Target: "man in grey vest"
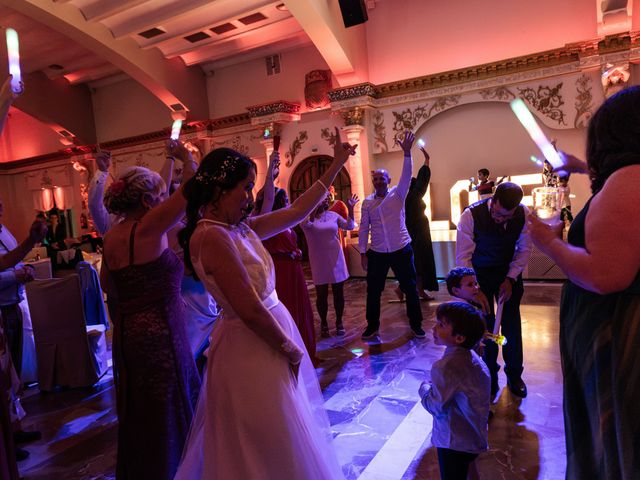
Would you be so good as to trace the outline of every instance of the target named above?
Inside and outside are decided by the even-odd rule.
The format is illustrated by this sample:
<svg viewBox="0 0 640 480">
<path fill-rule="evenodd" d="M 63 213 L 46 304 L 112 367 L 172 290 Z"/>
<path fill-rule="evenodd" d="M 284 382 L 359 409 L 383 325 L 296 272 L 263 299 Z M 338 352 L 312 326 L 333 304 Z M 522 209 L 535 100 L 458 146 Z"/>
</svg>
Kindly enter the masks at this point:
<svg viewBox="0 0 640 480">
<path fill-rule="evenodd" d="M 479 201 L 466 209 L 461 216 L 457 229 L 456 264 L 462 267 L 472 267 L 475 271 L 485 305 L 491 314 L 486 316 L 488 331 L 493 330 L 495 320 L 493 302 L 504 301 L 501 329 L 508 342 L 502 347 L 508 386 L 513 394 L 524 398 L 527 394 L 527 388 L 521 377 L 523 370 L 523 356 L 520 307 L 523 291 L 522 273 L 530 258 L 532 245 L 526 224 L 527 208 L 520 203 L 524 193 L 519 185 L 509 182 L 499 184 L 492 198 Z M 491 390 L 493 398 L 499 391 L 498 376 L 499 366 L 497 362 L 498 347 L 494 342 L 486 341 L 484 359 L 491 373 Z"/>
</svg>

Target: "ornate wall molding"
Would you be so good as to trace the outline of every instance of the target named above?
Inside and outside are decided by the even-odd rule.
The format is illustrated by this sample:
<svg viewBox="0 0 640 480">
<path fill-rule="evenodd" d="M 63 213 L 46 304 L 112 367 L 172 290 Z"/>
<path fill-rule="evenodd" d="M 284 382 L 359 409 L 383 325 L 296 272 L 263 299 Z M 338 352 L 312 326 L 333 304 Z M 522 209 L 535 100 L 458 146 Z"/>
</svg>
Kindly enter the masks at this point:
<svg viewBox="0 0 640 480">
<path fill-rule="evenodd" d="M 290 114 L 299 114 L 300 110 L 300 105 L 299 103 L 280 100 L 280 101 L 269 103 L 246 107 L 251 117 L 263 117 L 279 113 Z"/>
</svg>

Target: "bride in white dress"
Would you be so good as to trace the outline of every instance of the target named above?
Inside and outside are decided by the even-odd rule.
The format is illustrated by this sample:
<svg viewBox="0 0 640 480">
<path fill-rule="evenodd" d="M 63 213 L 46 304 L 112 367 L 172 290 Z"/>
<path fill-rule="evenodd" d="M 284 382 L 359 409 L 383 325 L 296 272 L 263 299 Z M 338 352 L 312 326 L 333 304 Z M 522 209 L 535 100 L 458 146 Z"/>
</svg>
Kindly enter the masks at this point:
<svg viewBox="0 0 640 480">
<path fill-rule="evenodd" d="M 175 479 L 180 480 L 331 480 L 344 478 L 331 443 L 331 433 L 315 371 L 291 315 L 276 295 L 273 262 L 261 241 L 297 224 L 310 214 L 327 193 L 327 188 L 356 147 L 342 142 L 337 128 L 333 162 L 318 181 L 289 207 L 259 216 L 247 218 L 252 205 L 256 171 L 254 161 L 230 149 L 215 149 L 204 158 L 197 173 L 183 188 L 187 202 L 187 227 L 181 233 L 186 262 L 202 281 L 223 311 L 212 332 L 205 377 L 188 441 Z"/>
</svg>

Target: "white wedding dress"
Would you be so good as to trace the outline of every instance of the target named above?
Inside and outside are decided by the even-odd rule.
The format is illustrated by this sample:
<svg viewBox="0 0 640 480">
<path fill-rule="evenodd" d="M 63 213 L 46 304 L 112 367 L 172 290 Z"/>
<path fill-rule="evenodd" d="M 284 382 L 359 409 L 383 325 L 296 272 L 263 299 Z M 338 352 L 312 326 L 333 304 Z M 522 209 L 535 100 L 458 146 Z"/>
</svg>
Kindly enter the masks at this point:
<svg viewBox="0 0 640 480">
<path fill-rule="evenodd" d="M 297 383 L 293 378 L 289 364 L 284 356 L 272 348 L 243 322 L 232 309 L 213 278 L 205 273 L 200 260 L 208 247 L 203 240 L 208 229 L 229 229 L 240 258 L 258 295 L 288 336 L 306 353 L 304 345 L 291 316 L 286 308 L 277 298 L 272 260 L 256 233 L 245 225 L 230 227 L 208 220 L 201 220 L 191 240 L 194 269 L 223 311 L 212 332 L 206 372 L 196 412 L 176 480 L 331 480 L 344 478 L 331 442 L 331 433 L 315 371 L 307 354 L 303 357 Z M 217 252 L 205 252 L 213 256 Z"/>
</svg>

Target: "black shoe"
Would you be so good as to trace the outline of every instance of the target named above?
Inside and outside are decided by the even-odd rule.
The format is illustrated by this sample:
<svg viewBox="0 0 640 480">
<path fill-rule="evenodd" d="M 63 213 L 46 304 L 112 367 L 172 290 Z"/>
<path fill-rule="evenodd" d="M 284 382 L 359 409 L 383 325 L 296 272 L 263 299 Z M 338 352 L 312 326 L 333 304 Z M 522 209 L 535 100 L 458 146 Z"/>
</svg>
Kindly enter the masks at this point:
<svg viewBox="0 0 640 480">
<path fill-rule="evenodd" d="M 337 323 L 336 326 L 336 335 L 339 336 L 344 336 L 346 333 L 346 331 L 342 323 Z"/>
<path fill-rule="evenodd" d="M 28 458 L 30 454 L 31 453 L 26 450 L 16 447 L 15 452 L 16 460 L 18 461 L 22 461 Z"/>
<path fill-rule="evenodd" d="M 527 389 L 526 385 L 522 379 L 519 377 L 512 379 L 508 379 L 507 385 L 510 391 L 515 395 L 524 399 L 527 395 Z"/>
<path fill-rule="evenodd" d="M 411 327 L 411 329 L 412 333 L 415 338 L 422 339 L 426 338 L 426 334 L 424 330 L 419 326 L 417 327 Z"/>
<path fill-rule="evenodd" d="M 363 333 L 361 337 L 362 340 L 372 340 L 379 336 L 378 329 L 376 328 L 371 327 L 367 327 Z"/>
<path fill-rule="evenodd" d="M 324 323 L 326 324 L 321 324 L 321 338 L 330 338 L 330 333 L 328 324 Z"/>
<path fill-rule="evenodd" d="M 40 440 L 42 436 L 40 431 L 17 431 L 12 434 L 15 444 L 22 444 Z"/>
</svg>

